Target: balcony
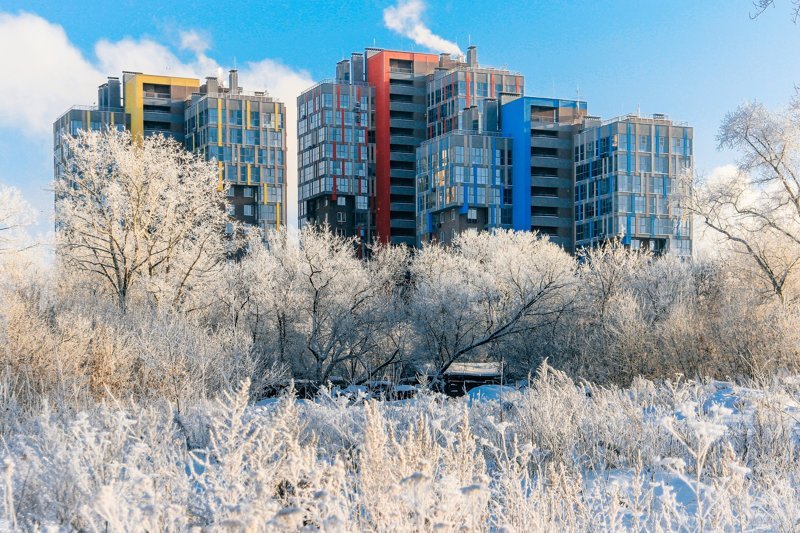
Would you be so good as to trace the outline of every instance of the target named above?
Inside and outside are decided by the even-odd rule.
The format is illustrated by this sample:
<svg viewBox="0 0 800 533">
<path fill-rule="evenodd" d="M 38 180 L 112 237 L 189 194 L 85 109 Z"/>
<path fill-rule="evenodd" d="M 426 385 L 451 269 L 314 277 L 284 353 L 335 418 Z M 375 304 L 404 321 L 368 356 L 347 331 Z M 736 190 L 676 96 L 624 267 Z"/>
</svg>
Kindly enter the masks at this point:
<svg viewBox="0 0 800 533">
<path fill-rule="evenodd" d="M 532 140 L 531 143 L 532 147 L 553 148 L 565 150 L 571 150 L 571 141 L 568 139 L 553 138 L 553 137 L 536 136 L 534 131 L 531 136 Z"/>
<path fill-rule="evenodd" d="M 556 156 L 534 155 L 531 158 L 531 166 L 561 169 L 571 169 L 573 164 L 572 160 L 558 157 Z"/>
<path fill-rule="evenodd" d="M 416 212 L 416 207 L 414 203 L 392 202 L 390 205 L 390 211 L 395 212 Z"/>
<path fill-rule="evenodd" d="M 531 218 L 531 226 L 539 226 L 563 228 L 571 228 L 573 224 L 570 217 L 549 216 L 537 215 L 533 215 Z"/>
<path fill-rule="evenodd" d="M 389 106 L 390 111 L 399 111 L 417 113 L 422 114 L 426 111 L 424 103 L 404 102 L 390 101 Z"/>
<path fill-rule="evenodd" d="M 390 81 L 389 94 L 416 95 L 421 94 L 420 88 L 415 87 L 412 85 L 408 85 L 392 84 Z"/>
<path fill-rule="evenodd" d="M 573 206 L 573 202 L 569 199 L 555 196 L 531 196 L 531 205 L 545 207 L 571 208 Z"/>
<path fill-rule="evenodd" d="M 540 176 L 533 175 L 531 179 L 531 186 L 548 187 L 564 189 L 572 189 L 572 178 L 564 178 Z"/>
<path fill-rule="evenodd" d="M 416 219 L 404 219 L 392 218 L 390 221 L 390 227 L 400 229 L 416 229 Z"/>
<path fill-rule="evenodd" d="M 416 163 L 416 157 L 414 153 L 400 152 L 390 152 L 390 161 L 396 161 L 409 162 Z M 415 175 L 414 171 L 410 171 L 411 173 L 411 177 L 414 177 Z"/>
<path fill-rule="evenodd" d="M 408 128 L 413 129 L 420 130 L 421 133 L 424 132 L 424 120 L 419 120 L 419 121 L 411 119 L 391 118 L 390 116 L 390 127 Z"/>
<path fill-rule="evenodd" d="M 404 195 L 410 197 L 414 197 L 416 193 L 415 187 L 411 186 L 400 186 L 392 185 L 390 188 L 390 194 L 395 195 Z"/>
</svg>

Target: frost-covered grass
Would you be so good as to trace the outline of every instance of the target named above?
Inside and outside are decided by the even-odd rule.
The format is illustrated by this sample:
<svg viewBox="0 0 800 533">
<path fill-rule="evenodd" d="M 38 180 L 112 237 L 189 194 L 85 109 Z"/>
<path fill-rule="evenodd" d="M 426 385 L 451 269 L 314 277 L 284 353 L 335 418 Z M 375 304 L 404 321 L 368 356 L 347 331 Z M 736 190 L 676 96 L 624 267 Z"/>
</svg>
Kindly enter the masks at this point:
<svg viewBox="0 0 800 533">
<path fill-rule="evenodd" d="M 526 531 L 577 530 L 757 530 L 796 531 L 800 526 L 800 381 L 785 379 L 757 389 L 716 382 L 654 383 L 640 379 L 624 390 L 576 384 L 559 372 L 543 367 L 527 389 L 503 392 L 502 397 L 449 399 L 432 393 L 397 402 L 362 401 L 322 394 L 316 401 L 299 401 L 290 396 L 259 406 L 248 405 L 247 387 L 212 402 L 190 405 L 179 414 L 166 404 L 104 403 L 81 413 L 51 409 L 6 426 L 2 481 L 3 526 L 24 529 L 50 526 L 91 530 L 179 530 L 194 526 L 236 530 L 380 531 L 485 530 Z"/>
</svg>

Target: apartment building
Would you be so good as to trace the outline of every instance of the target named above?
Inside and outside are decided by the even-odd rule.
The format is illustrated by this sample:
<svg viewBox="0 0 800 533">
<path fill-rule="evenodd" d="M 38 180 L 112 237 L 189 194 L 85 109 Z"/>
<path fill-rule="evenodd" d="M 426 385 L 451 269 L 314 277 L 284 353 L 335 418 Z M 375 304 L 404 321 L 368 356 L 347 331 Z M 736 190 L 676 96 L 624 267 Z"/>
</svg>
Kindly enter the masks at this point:
<svg viewBox="0 0 800 533">
<path fill-rule="evenodd" d="M 377 240 L 384 243 L 415 245 L 417 224 L 416 201 L 416 150 L 426 137 L 427 83 L 428 76 L 434 72 L 439 63 L 439 56 L 434 54 L 393 51 L 368 48 L 366 52 L 366 79 L 375 91 L 374 104 L 374 116 L 375 206 L 374 211 Z"/>
<path fill-rule="evenodd" d="M 469 229 L 511 228 L 512 190 L 511 139 L 502 136 L 496 127 L 488 130 L 480 126 L 480 117 L 485 114 L 489 115 L 488 122 L 497 125 L 497 102 L 487 102 L 486 110 L 482 114 L 476 106 L 465 110 L 459 119 L 464 123 L 472 125 L 471 129 L 452 130 L 424 142 L 417 151 L 417 182 L 418 244 L 436 241 L 448 244 L 460 233 Z"/>
<path fill-rule="evenodd" d="M 310 224 L 327 225 L 339 235 L 358 238 L 363 243 L 372 242 L 374 237 L 374 219 L 372 211 L 375 197 L 375 175 L 370 156 L 370 134 L 374 118 L 373 108 L 374 90 L 365 80 L 364 54 L 354 53 L 349 60 L 342 60 L 337 65 L 335 79 L 323 81 L 303 92 L 298 98 L 298 215 L 300 227 Z"/>
<path fill-rule="evenodd" d="M 525 77 L 511 70 L 480 65 L 476 47 L 470 46 L 465 57 L 372 49 L 337 64 L 337 79 L 315 85 L 298 98 L 300 224 L 328 222 L 339 233 L 387 243 L 419 245 L 435 241 L 449 243 L 462 231 L 502 228 L 537 232 L 572 253 L 619 237 L 626 246 L 685 257 L 691 254 L 691 223 L 683 217 L 676 188 L 677 176 L 692 168 L 690 127 L 673 123 L 661 114 L 648 118 L 628 116 L 605 123 L 588 116 L 588 104 L 581 100 L 524 96 Z M 367 112 L 361 124 L 356 124 L 355 98 Z M 358 188 L 366 172 L 366 199 Z M 364 129 L 363 137 L 347 133 L 349 128 Z M 619 170 L 619 153 L 625 153 L 625 170 Z"/>
<path fill-rule="evenodd" d="M 53 125 L 53 141 L 54 179 L 59 180 L 64 178 L 69 162 L 69 152 L 63 137 L 77 135 L 79 131 L 102 131 L 108 128 L 123 131 L 126 127 L 126 116 L 120 96 L 120 83 L 119 78 L 109 77 L 106 83 L 99 86 L 96 106 L 78 105 L 72 107 L 56 119 Z"/>
<path fill-rule="evenodd" d="M 230 70 L 227 88 L 215 77 L 207 77 L 204 84 L 185 102 L 184 115 L 185 147 L 190 151 L 201 154 L 208 160 L 216 160 L 218 167 L 220 188 L 227 186 L 229 215 L 240 221 L 267 230 L 279 229 L 285 225 L 287 188 L 286 179 L 286 137 L 284 104 L 262 91 L 246 92 L 239 86 L 238 71 Z"/>
<path fill-rule="evenodd" d="M 199 88 L 199 79 L 145 74 L 137 72 L 123 72 L 124 109 L 126 116 L 126 126 L 134 139 L 159 133 L 173 138 L 180 143 L 184 143 L 184 113 L 185 103 Z"/>
<path fill-rule="evenodd" d="M 583 101 L 525 96 L 511 99 L 501 106 L 501 132 L 512 140 L 514 158 L 512 202 L 513 206 L 512 227 L 517 230 L 536 231 L 570 252 L 574 252 L 574 241 L 572 217 L 573 205 L 573 136 L 580 130 L 583 118 L 587 112 L 587 103 Z"/>
<path fill-rule="evenodd" d="M 173 138 L 191 152 L 203 154 L 207 159 L 218 161 L 220 188 L 229 185 L 230 215 L 239 221 L 266 229 L 276 229 L 286 225 L 286 142 L 284 105 L 264 92 L 245 93 L 238 85 L 238 73 L 234 70 L 229 73 L 228 88 L 215 77 L 206 78 L 202 87 L 198 79 L 125 72 L 122 79 L 111 77 L 98 88 L 97 106 L 73 106 L 54 122 L 54 174 L 56 179 L 62 179 L 69 164 L 69 155 L 63 142 L 64 135 L 75 135 L 79 130 L 98 131 L 108 128 L 128 130 L 134 140 L 158 134 Z"/>
<path fill-rule="evenodd" d="M 581 130 L 574 138 L 574 158 L 575 204 L 574 213 L 575 239 L 577 248 L 595 246 L 612 238 L 619 238 L 624 245 L 636 250 L 648 250 L 658 254 L 668 253 L 683 258 L 692 257 L 692 222 L 681 206 L 681 198 L 686 191 L 681 190 L 681 176 L 693 168 L 693 128 L 684 123 L 673 122 L 664 113 L 643 117 L 637 114 L 618 117 L 605 121 L 592 117 L 585 118 Z"/>
<path fill-rule="evenodd" d="M 464 111 L 473 108 L 477 109 L 477 114 L 471 112 L 471 117 L 480 121 L 484 120 L 484 107 L 487 102 L 498 101 L 504 96 L 521 96 L 524 92 L 524 78 L 521 74 L 502 68 L 495 68 L 478 64 L 477 46 L 469 46 L 465 59 L 452 57 L 448 54 L 440 54 L 438 65 L 433 74 L 428 75 L 427 86 L 427 138 L 430 139 L 454 130 L 473 130 L 477 126 L 464 120 Z M 496 124 L 482 124 L 479 129 L 496 130 Z M 494 114 L 490 113 L 490 117 L 499 118 Z"/>
</svg>

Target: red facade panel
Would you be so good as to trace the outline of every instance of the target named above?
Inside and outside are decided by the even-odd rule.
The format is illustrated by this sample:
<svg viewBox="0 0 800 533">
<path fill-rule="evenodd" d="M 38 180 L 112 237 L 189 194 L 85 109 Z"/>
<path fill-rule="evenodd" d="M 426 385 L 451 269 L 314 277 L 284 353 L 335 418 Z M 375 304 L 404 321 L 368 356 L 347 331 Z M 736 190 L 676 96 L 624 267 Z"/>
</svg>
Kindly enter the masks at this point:
<svg viewBox="0 0 800 533">
<path fill-rule="evenodd" d="M 391 194 L 390 161 L 390 147 L 391 143 L 390 124 L 390 59 L 409 60 L 414 62 L 414 74 L 421 75 L 428 75 L 438 64 L 439 56 L 430 54 L 390 51 L 381 51 L 367 58 L 367 82 L 375 88 L 375 121 L 374 125 L 375 133 L 375 225 L 379 241 L 383 243 L 389 243 L 391 237 L 390 212 Z"/>
</svg>

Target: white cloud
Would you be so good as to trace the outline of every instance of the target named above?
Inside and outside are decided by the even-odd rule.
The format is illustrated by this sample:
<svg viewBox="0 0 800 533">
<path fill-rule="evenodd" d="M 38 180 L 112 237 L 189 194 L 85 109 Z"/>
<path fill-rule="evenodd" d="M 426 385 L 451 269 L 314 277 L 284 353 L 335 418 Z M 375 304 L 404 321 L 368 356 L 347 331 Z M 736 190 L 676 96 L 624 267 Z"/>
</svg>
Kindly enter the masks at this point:
<svg viewBox="0 0 800 533">
<path fill-rule="evenodd" d="M 63 28 L 35 15 L 24 13 L 16 15 L 0 12 L 0 70 L 6 78 L 0 86 L 0 125 L 17 129 L 28 135 L 39 136 L 50 134 L 53 121 L 71 105 L 91 102 L 96 99 L 96 87 L 104 80 L 104 75 L 85 59 L 80 52 L 69 40 Z"/>
<path fill-rule="evenodd" d="M 199 55 L 204 54 L 210 47 L 210 40 L 207 36 L 196 30 L 180 31 L 180 48 L 183 50 L 187 50 Z"/>
<path fill-rule="evenodd" d="M 435 34 L 422 22 L 422 15 L 427 6 L 422 0 L 399 0 L 395 5 L 385 8 L 383 12 L 384 23 L 387 28 L 411 39 L 416 43 L 436 52 L 463 55 L 458 45 Z"/>
<path fill-rule="evenodd" d="M 16 14 L 0 13 L 0 50 L 13 51 L 0 54 L 0 71 L 6 73 L 7 79 L 0 87 L 0 127 L 18 130 L 38 141 L 49 138 L 54 120 L 71 105 L 95 103 L 97 86 L 104 82 L 107 76 L 120 76 L 123 70 L 202 78 L 218 75 L 226 69 L 206 54 L 209 49 L 209 39 L 195 29 L 180 32 L 180 49 L 191 53 L 191 59 L 184 61 L 167 46 L 149 39 L 125 38 L 119 41 L 99 40 L 94 47 L 95 59 L 89 60 L 71 43 L 62 27 L 34 14 L 22 13 Z M 314 83 L 308 72 L 299 71 L 270 58 L 246 63 L 239 73 L 240 85 L 247 91 L 266 90 L 286 105 L 288 196 L 287 216 L 290 225 L 296 225 L 296 96 Z"/>
</svg>

